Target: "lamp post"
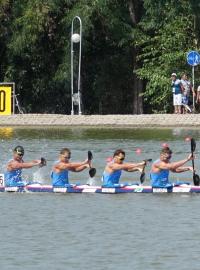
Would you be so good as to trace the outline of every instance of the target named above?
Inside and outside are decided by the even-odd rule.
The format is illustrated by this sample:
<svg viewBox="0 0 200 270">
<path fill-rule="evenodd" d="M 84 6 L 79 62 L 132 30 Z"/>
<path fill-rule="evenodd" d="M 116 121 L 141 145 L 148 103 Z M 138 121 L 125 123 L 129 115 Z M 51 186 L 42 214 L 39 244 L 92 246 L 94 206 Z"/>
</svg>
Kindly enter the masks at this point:
<svg viewBox="0 0 200 270">
<path fill-rule="evenodd" d="M 80 115 L 82 114 L 81 107 L 81 94 L 80 87 L 81 63 L 81 54 L 82 36 L 82 22 L 79 16 L 75 16 L 72 21 L 71 30 L 71 104 L 72 108 L 71 109 L 71 115 L 74 115 L 74 105 L 78 105 L 78 114 Z M 78 73 L 77 90 L 78 91 L 74 92 L 74 43 L 79 43 L 79 47 L 78 52 L 79 56 L 78 57 Z M 79 25 L 79 33 L 74 33 L 74 22 L 77 21 L 78 21 Z"/>
</svg>

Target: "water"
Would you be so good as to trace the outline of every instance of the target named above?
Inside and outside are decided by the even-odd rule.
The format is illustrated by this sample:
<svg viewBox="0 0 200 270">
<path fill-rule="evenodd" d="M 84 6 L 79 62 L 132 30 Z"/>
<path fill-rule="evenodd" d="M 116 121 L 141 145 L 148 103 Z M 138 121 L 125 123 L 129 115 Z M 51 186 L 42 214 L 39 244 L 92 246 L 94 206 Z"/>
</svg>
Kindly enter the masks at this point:
<svg viewBox="0 0 200 270">
<path fill-rule="evenodd" d="M 69 269 L 114 270 L 128 270 L 132 269 L 149 270 L 161 269 L 192 270 L 199 269 L 199 225 L 200 219 L 198 213 L 200 199 L 199 195 L 167 194 L 118 194 L 114 195 L 104 194 L 14 194 L 0 193 L 1 217 L 0 223 L 1 237 L 0 270 L 40 269 L 59 270 Z M 1 156 L 2 170 L 5 165 L 5 161 L 11 157 L 12 149 L 18 144 L 24 145 L 26 153 L 25 160 L 35 159 L 41 156 L 47 157 L 48 166 L 39 170 L 35 168 L 25 172 L 26 179 L 32 179 L 36 172 L 36 178 L 42 179 L 44 183 L 49 183 L 49 173 L 52 163 L 56 158 L 61 147 L 71 147 L 73 160 L 85 159 L 88 150 L 92 150 L 95 156 L 94 165 L 98 168 L 96 180 L 98 182 L 105 164 L 105 159 L 112 154 L 116 148 L 123 148 L 127 154 L 127 160 L 141 160 L 145 158 L 157 158 L 162 143 L 167 141 L 174 151 L 174 160 L 183 159 L 190 151 L 190 144 L 183 139 L 187 136 L 194 136 L 197 141 L 197 151 L 200 134 L 197 130 L 95 130 L 79 129 L 67 130 L 63 129 L 47 130 L 16 129 L 7 131 L 0 130 L 1 146 Z M 88 180 L 88 171 L 78 174 L 74 173 L 70 175 L 72 182 Z M 123 173 L 122 181 L 135 181 L 138 177 L 137 173 Z M 191 179 L 191 172 L 178 175 L 174 174 L 173 178 L 177 180 L 182 179 Z M 139 146 L 142 150 L 141 155 L 136 155 L 135 151 Z M 198 155 L 195 164 L 199 164 Z"/>
</svg>

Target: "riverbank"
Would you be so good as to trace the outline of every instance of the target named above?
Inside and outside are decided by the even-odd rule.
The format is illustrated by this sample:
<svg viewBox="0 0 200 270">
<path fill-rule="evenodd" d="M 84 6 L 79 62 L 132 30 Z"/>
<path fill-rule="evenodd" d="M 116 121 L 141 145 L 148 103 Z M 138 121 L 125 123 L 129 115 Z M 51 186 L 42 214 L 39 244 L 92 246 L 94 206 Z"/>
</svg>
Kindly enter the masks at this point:
<svg viewBox="0 0 200 270">
<path fill-rule="evenodd" d="M 200 127 L 200 114 L 187 114 L 183 115 L 167 114 L 153 114 L 131 115 L 72 115 L 50 114 L 15 114 L 17 115 L 6 116 L 0 115 L 0 126 L 40 126 L 38 127 L 45 126 L 75 126 L 96 127 L 100 126 L 105 127 L 125 127 L 129 128 L 142 127 L 140 128 L 157 127 Z"/>
</svg>

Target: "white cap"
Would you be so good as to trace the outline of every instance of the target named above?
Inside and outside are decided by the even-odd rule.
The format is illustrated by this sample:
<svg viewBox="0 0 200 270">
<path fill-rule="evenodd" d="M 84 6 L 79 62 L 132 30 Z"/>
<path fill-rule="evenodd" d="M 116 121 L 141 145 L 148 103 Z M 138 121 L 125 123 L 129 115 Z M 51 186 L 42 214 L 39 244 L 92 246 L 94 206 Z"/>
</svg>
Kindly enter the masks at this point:
<svg viewBox="0 0 200 270">
<path fill-rule="evenodd" d="M 172 73 L 171 76 L 176 76 L 177 78 L 177 74 L 176 73 Z"/>
</svg>

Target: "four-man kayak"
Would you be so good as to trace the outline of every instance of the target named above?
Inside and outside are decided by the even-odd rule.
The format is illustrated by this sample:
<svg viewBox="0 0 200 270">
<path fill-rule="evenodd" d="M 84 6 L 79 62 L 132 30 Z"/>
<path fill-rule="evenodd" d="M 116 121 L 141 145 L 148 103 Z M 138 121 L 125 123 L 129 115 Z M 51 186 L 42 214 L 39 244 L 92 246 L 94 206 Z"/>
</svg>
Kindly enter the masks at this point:
<svg viewBox="0 0 200 270">
<path fill-rule="evenodd" d="M 154 188 L 150 186 L 136 185 L 128 185 L 123 186 L 123 185 L 116 187 L 88 186 L 90 185 L 70 185 L 67 187 L 54 187 L 51 185 L 29 184 L 30 185 L 15 187 L 10 187 L 0 186 L 0 192 L 22 192 L 31 193 L 35 192 L 58 193 L 93 193 L 110 194 L 133 193 L 200 193 L 200 186 L 195 186 L 187 184 L 177 185 L 166 188 L 161 187 L 159 188 Z"/>
</svg>

